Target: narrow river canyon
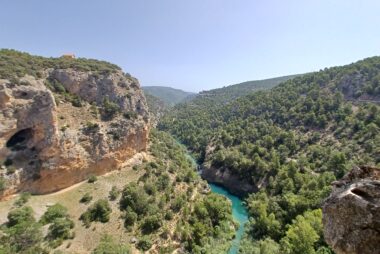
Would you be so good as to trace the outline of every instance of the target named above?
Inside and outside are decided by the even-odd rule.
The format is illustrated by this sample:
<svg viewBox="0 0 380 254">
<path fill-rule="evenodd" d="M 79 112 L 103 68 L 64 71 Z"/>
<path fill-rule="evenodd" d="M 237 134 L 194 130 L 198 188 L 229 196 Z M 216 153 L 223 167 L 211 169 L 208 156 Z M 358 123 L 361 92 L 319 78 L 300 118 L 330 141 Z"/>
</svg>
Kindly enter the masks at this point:
<svg viewBox="0 0 380 254">
<path fill-rule="evenodd" d="M 237 254 L 239 249 L 240 241 L 244 233 L 244 226 L 247 221 L 248 223 L 248 213 L 246 208 L 241 198 L 237 196 L 230 193 L 227 189 L 222 186 L 211 183 L 208 183 L 212 192 L 219 194 L 224 196 L 231 201 L 232 205 L 232 215 L 234 220 L 239 223 L 239 227 L 237 231 L 233 240 L 232 245 L 227 254 Z M 187 150 L 187 157 L 192 161 L 194 165 L 199 170 L 200 166 Z M 177 141 L 180 144 L 186 149 L 187 148 Z"/>
</svg>

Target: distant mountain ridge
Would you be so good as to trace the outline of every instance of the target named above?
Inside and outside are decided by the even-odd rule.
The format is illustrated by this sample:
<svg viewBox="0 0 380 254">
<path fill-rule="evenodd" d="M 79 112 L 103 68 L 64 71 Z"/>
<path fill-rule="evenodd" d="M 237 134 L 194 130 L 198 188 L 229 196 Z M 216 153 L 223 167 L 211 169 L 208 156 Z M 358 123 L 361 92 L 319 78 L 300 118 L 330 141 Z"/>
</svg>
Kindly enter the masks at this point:
<svg viewBox="0 0 380 254">
<path fill-rule="evenodd" d="M 165 103 L 169 106 L 173 106 L 178 103 L 182 102 L 190 97 L 195 95 L 195 93 L 189 92 L 174 88 L 162 86 L 144 86 L 142 88 L 145 93 L 148 94 L 152 95 L 156 97 Z"/>
<path fill-rule="evenodd" d="M 200 97 L 206 97 L 212 99 L 213 101 L 226 102 L 233 100 L 240 97 L 256 91 L 263 90 L 268 90 L 278 85 L 279 84 L 288 80 L 302 75 L 303 74 L 298 74 L 294 75 L 290 75 L 272 78 L 267 79 L 259 80 L 248 81 L 219 88 L 214 89 L 206 91 L 201 91 L 199 94 Z"/>
</svg>

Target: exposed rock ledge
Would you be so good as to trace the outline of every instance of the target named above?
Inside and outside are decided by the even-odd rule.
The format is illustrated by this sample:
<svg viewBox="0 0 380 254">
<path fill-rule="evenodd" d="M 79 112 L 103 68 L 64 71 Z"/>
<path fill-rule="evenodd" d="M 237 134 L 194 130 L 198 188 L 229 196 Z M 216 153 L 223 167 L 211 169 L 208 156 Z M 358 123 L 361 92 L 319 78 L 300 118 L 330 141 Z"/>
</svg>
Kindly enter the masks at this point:
<svg viewBox="0 0 380 254">
<path fill-rule="evenodd" d="M 202 178 L 211 183 L 215 183 L 224 187 L 231 193 L 240 197 L 247 195 L 247 193 L 251 193 L 257 191 L 257 187 L 253 186 L 244 179 L 240 179 L 238 176 L 231 174 L 230 170 L 223 168 L 217 169 L 213 167 L 201 167 L 201 174 Z"/>
<path fill-rule="evenodd" d="M 323 214 L 324 234 L 326 242 L 332 247 L 337 254 L 376 254 L 380 253 L 380 169 L 369 167 L 356 167 L 340 180 L 333 183 L 333 190 L 329 198 L 323 203 Z"/>
<path fill-rule="evenodd" d="M 145 150 L 147 146 L 149 130 L 148 112 L 145 100 L 137 80 L 119 71 L 113 73 L 101 74 L 70 69 L 47 69 L 41 78 L 26 76 L 17 81 L 0 79 L 0 160 L 2 164 L 0 174 L 3 186 L 0 192 L 0 199 L 20 191 L 27 191 L 38 194 L 53 192 L 67 187 L 84 180 L 92 174 L 100 175 L 112 170 L 118 169 L 126 160 L 138 152 Z M 46 86 L 47 80 L 58 82 L 72 96 L 77 96 L 82 101 L 82 105 L 75 107 L 60 94 L 53 94 Z M 105 99 L 113 105 L 117 105 L 119 113 L 107 119 L 103 116 L 106 109 L 105 104 Z"/>
</svg>

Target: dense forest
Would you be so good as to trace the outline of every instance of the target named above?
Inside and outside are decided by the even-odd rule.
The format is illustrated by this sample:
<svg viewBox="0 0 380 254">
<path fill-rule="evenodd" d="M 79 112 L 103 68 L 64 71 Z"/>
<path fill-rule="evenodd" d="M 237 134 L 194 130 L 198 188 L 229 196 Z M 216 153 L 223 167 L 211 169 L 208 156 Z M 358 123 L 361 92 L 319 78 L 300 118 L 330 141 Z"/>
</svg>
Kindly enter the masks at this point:
<svg viewBox="0 0 380 254">
<path fill-rule="evenodd" d="M 178 105 L 161 120 L 158 128 L 169 132 L 188 147 L 203 166 L 220 170 L 228 170 L 242 179 L 246 179 L 258 189 L 258 193 L 251 193 L 245 198 L 250 215 L 250 220 L 240 252 L 245 253 L 332 253 L 323 240 L 320 205 L 322 200 L 329 195 L 331 182 L 340 177 L 354 165 L 380 165 L 380 57 L 372 57 L 346 66 L 331 68 L 293 78 L 268 91 L 259 91 L 224 103 L 220 100 L 211 100 L 204 96 L 200 96 L 189 102 Z M 260 252 L 264 248 L 270 252 Z"/>
</svg>

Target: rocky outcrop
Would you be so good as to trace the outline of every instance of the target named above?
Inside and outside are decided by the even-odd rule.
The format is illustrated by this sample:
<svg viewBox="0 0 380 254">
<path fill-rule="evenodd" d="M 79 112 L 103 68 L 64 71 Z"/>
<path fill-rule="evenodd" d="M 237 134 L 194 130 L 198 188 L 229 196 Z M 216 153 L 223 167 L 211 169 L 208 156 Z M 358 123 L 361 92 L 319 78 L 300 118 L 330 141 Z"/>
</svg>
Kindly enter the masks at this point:
<svg viewBox="0 0 380 254">
<path fill-rule="evenodd" d="M 356 167 L 340 180 L 333 183 L 333 190 L 331 194 L 323 204 L 323 214 L 324 234 L 326 242 L 339 254 L 375 254 L 380 253 L 380 169 L 369 167 Z"/>
<path fill-rule="evenodd" d="M 27 191 L 40 194 L 56 191 L 86 179 L 91 174 L 99 175 L 112 170 L 118 169 L 123 162 L 138 152 L 146 149 L 149 130 L 149 123 L 148 112 L 145 100 L 137 80 L 125 74 L 119 70 L 109 73 L 102 73 L 87 71 L 79 71 L 72 69 L 46 69 L 41 77 L 26 76 L 18 80 L 12 80 L 0 79 L 0 160 L 1 164 L 0 175 L 1 179 L 5 184 L 0 193 L 0 198 L 21 191 Z M 73 104 L 73 98 L 78 102 Z M 56 85 L 52 89 L 51 84 Z"/>
<path fill-rule="evenodd" d="M 231 193 L 240 197 L 246 196 L 249 193 L 256 192 L 257 188 L 244 179 L 239 178 L 238 176 L 231 173 L 228 169 L 224 168 L 202 167 L 201 170 L 201 174 L 202 178 L 208 182 L 220 185 L 224 187 Z"/>
</svg>

